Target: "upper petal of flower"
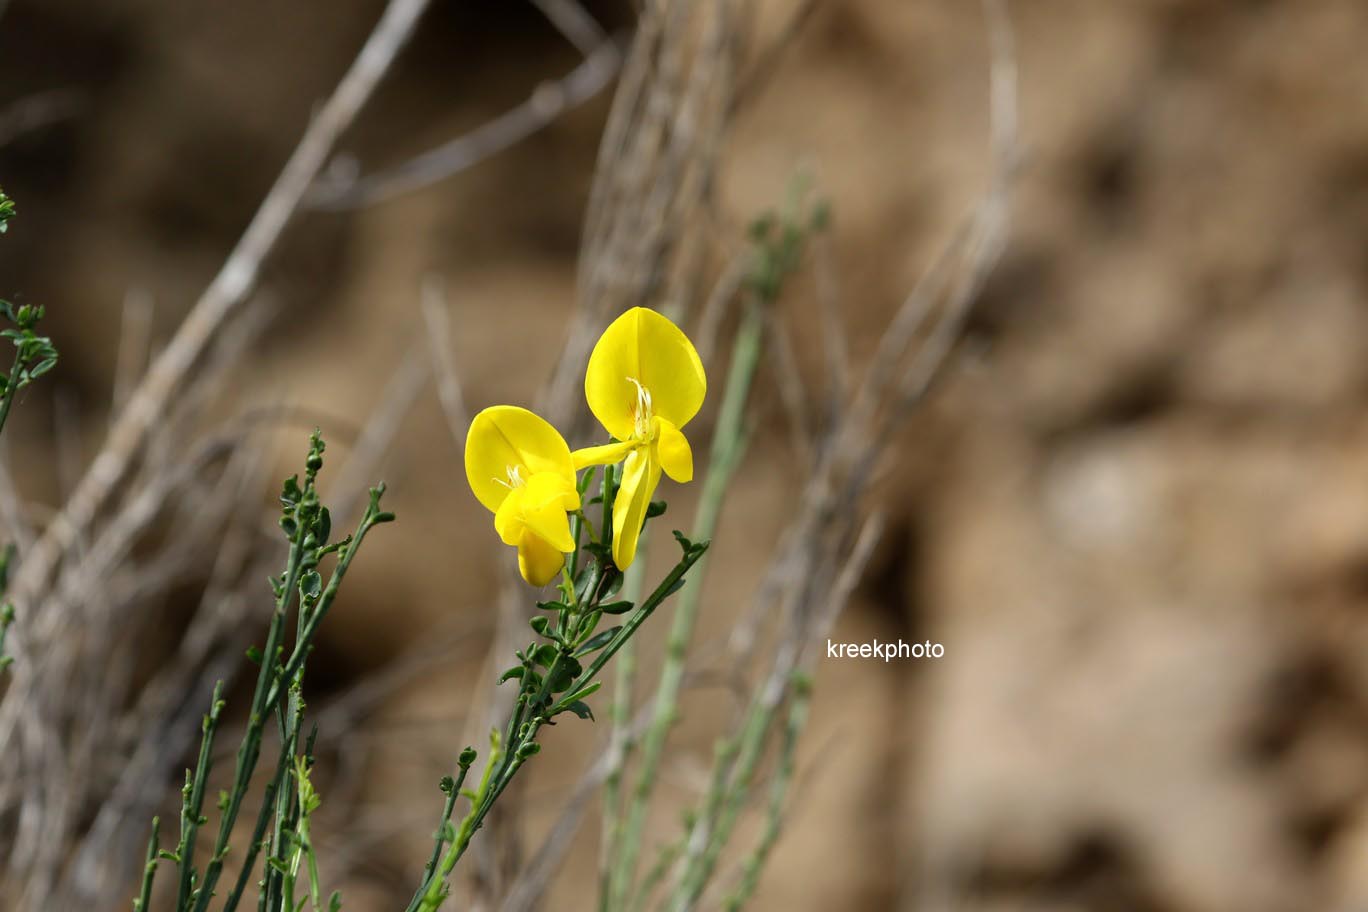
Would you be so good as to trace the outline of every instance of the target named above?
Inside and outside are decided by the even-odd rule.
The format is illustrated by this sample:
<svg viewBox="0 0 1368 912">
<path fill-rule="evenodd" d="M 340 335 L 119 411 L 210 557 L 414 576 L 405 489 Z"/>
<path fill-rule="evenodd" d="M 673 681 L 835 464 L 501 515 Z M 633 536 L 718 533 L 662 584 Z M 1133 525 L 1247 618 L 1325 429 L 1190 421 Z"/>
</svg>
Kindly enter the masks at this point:
<svg viewBox="0 0 1368 912">
<path fill-rule="evenodd" d="M 636 306 L 622 314 L 604 331 L 591 354 L 586 372 L 585 391 L 590 409 L 612 436 L 625 441 L 634 435 L 637 404 L 639 400 L 638 384 L 650 394 L 652 412 L 682 428 L 699 410 L 706 394 L 706 376 L 697 351 L 684 333 L 671 321 L 653 310 Z"/>
<path fill-rule="evenodd" d="M 510 468 L 519 469 L 523 481 L 544 471 L 568 478 L 573 488 L 574 469 L 568 446 L 558 431 L 542 418 L 523 408 L 512 406 L 494 406 L 481 411 L 472 421 L 466 440 L 465 465 L 468 481 L 477 498 L 488 510 L 497 511 L 510 492 L 508 473 Z"/>
</svg>

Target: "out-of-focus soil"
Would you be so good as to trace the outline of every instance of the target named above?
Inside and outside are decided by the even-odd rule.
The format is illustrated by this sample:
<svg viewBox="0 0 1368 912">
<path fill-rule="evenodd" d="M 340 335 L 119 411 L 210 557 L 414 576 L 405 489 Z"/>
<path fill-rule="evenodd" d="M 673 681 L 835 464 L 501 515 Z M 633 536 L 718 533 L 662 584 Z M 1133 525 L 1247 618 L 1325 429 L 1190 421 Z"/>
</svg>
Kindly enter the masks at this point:
<svg viewBox="0 0 1368 912">
<path fill-rule="evenodd" d="M 1019 0 L 1012 8 L 1020 54 L 1024 159 L 1014 199 L 1014 236 L 950 378 L 910 426 L 883 483 L 891 530 L 836 637 L 939 640 L 947 655 L 936 662 L 823 661 L 791 821 L 756 902 L 763 909 L 1297 910 L 1362 908 L 1368 901 L 1368 151 L 1368 7 L 1360 2 Z M 380 3 L 99 4 L 90 0 L 15 1 L 0 19 L 0 99 L 67 87 L 83 102 L 76 116 L 0 146 L 0 179 L 23 213 L 0 248 L 4 290 L 47 304 L 64 359 L 54 382 L 78 401 L 92 452 L 104 423 L 124 295 L 140 287 L 156 301 L 155 331 L 164 339 L 216 268 L 306 122 L 372 23 Z M 357 214 L 305 216 L 264 276 L 281 313 L 245 371 L 240 406 L 288 397 L 360 423 L 421 328 L 416 293 L 425 274 L 442 275 L 454 303 L 455 349 L 470 405 L 528 401 L 548 373 L 573 301 L 579 223 L 606 104 L 600 100 L 498 158 L 426 191 Z M 891 0 L 826 0 L 738 124 L 721 179 L 721 207 L 734 228 L 781 197 L 792 173 L 806 166 L 832 203 L 844 314 L 856 363 L 985 182 L 987 48 L 979 4 Z M 487 628 L 499 575 L 486 517 L 465 489 L 456 446 L 428 393 L 407 422 L 386 470 L 401 523 L 377 539 L 322 650 L 329 680 L 342 682 L 370 670 L 453 615 Z M 510 105 L 575 59 L 529 5 L 440 4 L 345 146 L 370 170 L 430 147 Z M 469 688 L 485 686 L 468 649 L 383 711 L 366 736 L 362 779 L 333 823 L 383 824 L 406 835 L 384 840 L 346 886 L 351 908 L 387 908 L 428 836 L 435 781 L 459 748 Z M 726 514 L 702 638 L 723 629 L 780 527 L 796 474 L 768 374 L 759 397 L 771 410 Z M 682 802 L 700 777 L 704 755 L 666 769 L 666 796 Z M 589 874 L 564 877 L 550 908 L 586 909 Z M 716 715 L 706 694 L 686 704 L 686 742 Z M 20 409 L 22 437 L 47 439 L 45 408 Z M 537 805 L 576 769 L 545 772 L 528 793 Z M 672 510 L 686 514 L 694 492 L 672 491 Z M 816 333 L 794 328 L 803 352 Z"/>
</svg>

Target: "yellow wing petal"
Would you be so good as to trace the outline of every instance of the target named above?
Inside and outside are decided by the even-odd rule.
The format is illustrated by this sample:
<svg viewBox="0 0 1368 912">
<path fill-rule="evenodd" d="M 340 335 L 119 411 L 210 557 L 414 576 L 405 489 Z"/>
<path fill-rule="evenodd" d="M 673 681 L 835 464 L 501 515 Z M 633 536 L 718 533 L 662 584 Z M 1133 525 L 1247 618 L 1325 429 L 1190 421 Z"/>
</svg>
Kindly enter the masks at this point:
<svg viewBox="0 0 1368 912">
<path fill-rule="evenodd" d="M 634 559 L 639 538 L 651 497 L 657 487 L 661 471 L 659 463 L 651 458 L 646 448 L 640 448 L 633 451 L 624 462 L 623 477 L 613 508 L 613 559 L 619 569 L 626 570 Z"/>
<path fill-rule="evenodd" d="M 593 465 L 607 465 L 619 462 L 638 444 L 634 441 L 629 440 L 624 442 L 614 443 L 580 449 L 572 452 L 572 460 L 577 470 Z"/>
<path fill-rule="evenodd" d="M 481 411 L 472 421 L 466 440 L 465 465 L 468 481 L 479 502 L 494 512 L 508 495 L 507 472 L 509 466 L 525 467 L 524 479 L 541 472 L 552 472 L 574 480 L 574 469 L 568 446 L 558 431 L 542 418 L 523 408 L 512 406 L 494 406 Z"/>
<path fill-rule="evenodd" d="M 496 531 L 506 545 L 517 545 L 523 533 L 525 525 L 523 517 L 525 498 L 525 488 L 517 488 L 509 491 L 495 513 L 494 523 Z"/>
<path fill-rule="evenodd" d="M 518 556 L 519 570 L 524 579 L 533 586 L 545 586 L 558 576 L 564 564 L 564 556 L 548 543 L 529 529 L 525 531 L 518 545 Z"/>
<path fill-rule="evenodd" d="M 682 331 L 669 320 L 653 310 L 637 307 L 625 312 L 610 324 L 598 341 L 590 357 L 586 373 L 585 392 L 591 411 L 612 436 L 624 441 L 633 435 L 637 390 L 634 379 L 651 393 L 653 412 L 681 428 L 698 412 L 706 393 L 706 375 L 695 348 Z"/>
<path fill-rule="evenodd" d="M 653 420 L 657 427 L 656 446 L 657 456 L 664 471 L 670 478 L 679 483 L 691 482 L 693 475 L 693 461 L 691 448 L 685 436 L 671 422 L 658 417 Z"/>
</svg>

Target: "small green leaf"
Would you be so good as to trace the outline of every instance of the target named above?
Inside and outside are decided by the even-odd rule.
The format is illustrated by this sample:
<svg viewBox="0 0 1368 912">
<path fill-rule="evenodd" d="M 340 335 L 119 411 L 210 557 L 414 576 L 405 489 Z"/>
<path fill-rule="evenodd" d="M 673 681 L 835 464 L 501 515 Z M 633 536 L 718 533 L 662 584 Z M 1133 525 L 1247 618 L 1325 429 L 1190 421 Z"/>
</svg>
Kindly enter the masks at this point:
<svg viewBox="0 0 1368 912">
<path fill-rule="evenodd" d="M 580 646 L 573 655 L 577 657 L 583 656 L 595 651 L 607 645 L 622 628 L 621 626 L 615 626 L 596 634 Z"/>
<path fill-rule="evenodd" d="M 302 597 L 309 600 L 317 599 L 321 592 L 323 584 L 321 576 L 316 570 L 309 570 L 301 576 L 299 584 L 299 590 Z"/>
<path fill-rule="evenodd" d="M 603 614 L 616 615 L 624 614 L 631 611 L 634 607 L 634 603 L 630 601 L 616 601 L 614 602 L 606 603 L 599 606 L 599 609 Z"/>
<path fill-rule="evenodd" d="M 663 501 L 651 501 L 648 505 L 646 516 L 647 520 L 664 514 L 667 509 L 667 503 Z"/>
<path fill-rule="evenodd" d="M 529 623 L 533 630 L 540 635 L 546 636 L 548 627 L 550 622 L 548 617 L 543 615 L 531 617 Z"/>
<path fill-rule="evenodd" d="M 562 660 L 560 667 L 555 672 L 554 676 L 548 679 L 546 685 L 546 692 L 550 694 L 562 693 L 575 679 L 582 670 L 580 663 L 573 658 L 567 657 Z M 541 688 L 528 688 L 535 691 Z"/>
<path fill-rule="evenodd" d="M 553 709 L 553 713 L 558 713 L 567 709 L 570 704 L 579 701 L 595 693 L 602 687 L 602 681 L 594 681 L 580 689 L 561 698 Z"/>
<path fill-rule="evenodd" d="M 524 677 L 527 669 L 523 666 L 514 666 L 506 670 L 499 678 L 497 683 L 501 684 L 511 679 L 517 678 L 520 679 Z"/>
<path fill-rule="evenodd" d="M 566 710 L 573 713 L 581 719 L 587 719 L 591 721 L 595 721 L 591 708 L 586 703 L 577 700 L 566 706 Z"/>
</svg>

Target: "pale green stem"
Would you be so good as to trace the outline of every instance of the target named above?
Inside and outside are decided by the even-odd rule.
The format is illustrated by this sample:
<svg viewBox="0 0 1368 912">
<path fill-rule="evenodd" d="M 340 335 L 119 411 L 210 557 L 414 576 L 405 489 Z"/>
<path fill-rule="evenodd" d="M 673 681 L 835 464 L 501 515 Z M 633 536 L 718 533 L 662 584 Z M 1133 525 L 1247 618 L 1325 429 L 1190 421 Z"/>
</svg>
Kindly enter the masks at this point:
<svg viewBox="0 0 1368 912">
<path fill-rule="evenodd" d="M 636 668 L 635 645 L 629 641 L 620 650 L 615 670 L 613 703 L 611 708 L 610 767 L 604 781 L 603 826 L 600 854 L 599 909 L 604 912 L 611 908 L 612 876 L 615 862 L 621 850 L 620 843 L 622 832 L 622 783 L 623 771 L 633 746 L 629 730 L 632 699 L 632 688 Z M 626 574 L 621 597 L 635 603 L 639 598 L 644 582 L 650 538 L 648 529 L 643 531 L 638 547 L 638 557 Z"/>
<path fill-rule="evenodd" d="M 641 764 L 628 806 L 617 863 L 612 877 L 609 912 L 623 912 L 626 899 L 631 894 L 644 825 L 667 736 L 675 720 L 685 667 L 686 654 L 697 617 L 706 567 L 702 565 L 691 586 L 683 593 L 673 619 L 650 720 L 642 741 Z M 763 313 L 757 301 L 748 307 L 734 344 L 725 389 L 693 531 L 693 540 L 711 540 L 731 478 L 746 448 L 745 407 L 760 357 L 763 332 Z"/>
<path fill-rule="evenodd" d="M 795 771 L 796 744 L 806 724 L 810 697 L 810 688 L 803 678 L 795 682 L 795 694 L 789 710 L 777 771 L 772 781 L 765 825 L 760 840 L 752 854 L 744 863 L 741 880 L 733 892 L 726 897 L 723 903 L 723 912 L 738 912 L 750 899 L 758 886 L 760 875 L 769 856 L 778 841 L 784 820 L 788 790 Z"/>
</svg>

